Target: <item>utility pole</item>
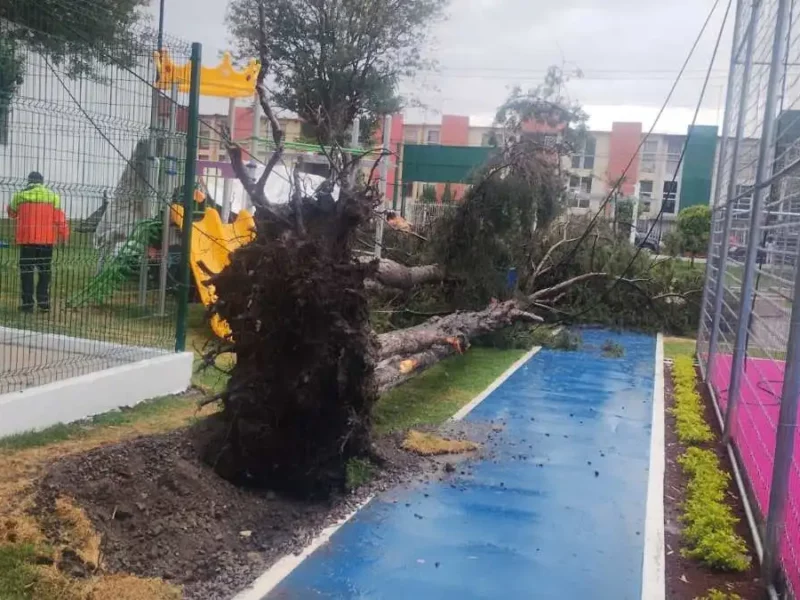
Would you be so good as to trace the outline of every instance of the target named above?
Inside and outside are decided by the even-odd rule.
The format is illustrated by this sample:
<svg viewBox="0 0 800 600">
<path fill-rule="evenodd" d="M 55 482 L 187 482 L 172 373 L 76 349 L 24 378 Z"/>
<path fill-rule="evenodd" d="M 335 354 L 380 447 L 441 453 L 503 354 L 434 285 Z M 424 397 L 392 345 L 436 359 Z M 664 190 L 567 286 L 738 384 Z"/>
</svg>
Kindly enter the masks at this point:
<svg viewBox="0 0 800 600">
<path fill-rule="evenodd" d="M 232 196 L 232 188 L 233 180 L 225 177 L 223 185 L 223 198 L 221 214 L 221 219 L 223 223 L 228 223 L 231 212 Z M 235 142 L 236 110 L 236 102 L 235 98 L 230 98 L 229 105 L 228 125 L 230 133 L 231 140 Z"/>
<path fill-rule="evenodd" d="M 380 169 L 380 187 L 381 201 L 378 209 L 379 213 L 376 226 L 376 237 L 374 254 L 375 258 L 381 258 L 382 250 L 384 227 L 384 214 L 386 202 L 387 188 L 389 168 L 389 158 L 391 135 L 392 115 L 386 115 L 384 119 L 383 130 L 383 144 Z"/>
</svg>

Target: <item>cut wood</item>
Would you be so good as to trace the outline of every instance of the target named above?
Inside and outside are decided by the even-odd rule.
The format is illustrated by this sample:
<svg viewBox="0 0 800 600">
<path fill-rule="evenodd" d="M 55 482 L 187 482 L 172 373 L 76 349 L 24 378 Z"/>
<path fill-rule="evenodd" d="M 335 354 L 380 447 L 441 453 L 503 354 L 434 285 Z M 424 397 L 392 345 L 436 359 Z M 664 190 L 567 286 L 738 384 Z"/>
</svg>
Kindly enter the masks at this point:
<svg viewBox="0 0 800 600">
<path fill-rule="evenodd" d="M 379 348 L 379 362 L 376 368 L 376 377 L 379 391 L 383 392 L 402 383 L 446 357 L 466 350 L 471 340 L 481 335 L 490 333 L 519 321 L 542 322 L 543 318 L 521 309 L 514 299 L 503 302 L 495 302 L 483 310 L 468 312 L 458 312 L 442 317 L 434 317 L 417 326 L 383 334 L 378 336 Z"/>
</svg>

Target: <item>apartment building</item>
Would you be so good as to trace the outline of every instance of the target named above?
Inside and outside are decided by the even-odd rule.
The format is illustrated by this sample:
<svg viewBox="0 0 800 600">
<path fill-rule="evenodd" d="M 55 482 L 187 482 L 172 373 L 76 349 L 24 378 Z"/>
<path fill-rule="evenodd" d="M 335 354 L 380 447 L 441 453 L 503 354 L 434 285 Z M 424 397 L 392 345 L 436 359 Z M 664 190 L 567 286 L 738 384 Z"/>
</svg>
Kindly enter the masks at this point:
<svg viewBox="0 0 800 600">
<path fill-rule="evenodd" d="M 696 126 L 691 136 L 654 133 L 643 142 L 645 133 L 641 122 L 615 122 L 609 131 L 589 131 L 582 146 L 563 162 L 571 212 L 578 214 L 597 211 L 619 180 L 618 197 L 639 197 L 639 214 L 641 219 L 654 218 L 663 209 L 663 219 L 672 220 L 682 208 L 697 204 L 709 204 L 714 190 L 718 147 L 718 134 L 716 126 Z M 459 198 L 467 188 L 462 179 L 472 163 L 478 164 L 487 157 L 491 147 L 502 140 L 502 131 L 490 126 L 472 125 L 468 116 L 443 115 L 439 121 L 422 123 L 406 122 L 403 115 L 393 115 L 390 142 L 392 149 L 399 150 L 400 160 L 392 157 L 389 171 L 387 195 L 397 201 L 413 204 L 420 198 L 425 185 L 434 185 L 440 199 L 448 182 L 454 198 Z M 228 115 L 208 115 L 201 117 L 199 159 L 203 161 L 225 161 L 225 153 L 217 132 L 228 123 Z M 253 112 L 251 107 L 237 107 L 232 138 L 248 148 L 253 131 Z M 752 169 L 741 169 L 735 193 L 754 182 L 755 169 L 753 158 L 757 152 L 757 140 L 745 140 L 742 149 L 740 165 L 753 164 Z M 279 120 L 289 143 L 305 140 L 303 123 L 295 118 L 284 118 Z M 255 152 L 261 161 L 266 157 L 268 145 L 260 141 Z M 678 163 L 688 136 L 689 142 L 683 162 Z M 267 121 L 262 117 L 261 136 L 266 136 Z M 547 136 L 539 127 L 532 125 L 529 129 Z M 749 200 L 744 197 L 741 201 L 743 209 Z M 382 133 L 378 132 L 376 139 L 382 139 Z"/>
</svg>

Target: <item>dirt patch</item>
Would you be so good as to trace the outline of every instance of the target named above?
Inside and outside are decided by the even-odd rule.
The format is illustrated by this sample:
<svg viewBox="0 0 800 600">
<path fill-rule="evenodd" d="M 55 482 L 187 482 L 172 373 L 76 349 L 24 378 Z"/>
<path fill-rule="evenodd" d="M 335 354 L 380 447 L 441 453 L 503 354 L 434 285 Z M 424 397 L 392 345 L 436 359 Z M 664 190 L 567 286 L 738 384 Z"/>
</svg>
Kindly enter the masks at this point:
<svg viewBox="0 0 800 600">
<path fill-rule="evenodd" d="M 401 484 L 448 476 L 441 462 L 402 451 L 403 434 L 387 435 L 375 444 L 375 453 L 384 460 L 377 478 L 347 496 L 337 496 L 323 503 L 306 502 L 285 498 L 269 491 L 241 489 L 224 480 L 199 460 L 198 446 L 203 436 L 203 424 L 189 429 L 130 440 L 57 460 L 39 482 L 34 511 L 50 539 L 60 537 L 56 526 L 48 526 L 63 498 L 72 498 L 90 519 L 102 540 L 99 548 L 103 572 L 163 579 L 172 584 L 183 586 L 184 597 L 208 600 L 228 597 L 247 586 L 279 557 L 304 548 L 322 528 L 345 515 L 371 493 Z M 72 568 L 77 575 L 80 566 Z"/>
<path fill-rule="evenodd" d="M 752 560 L 750 570 L 740 573 L 732 573 L 712 571 L 695 560 L 684 558 L 680 551 L 682 546 L 679 517 L 682 513 L 681 505 L 684 501 L 687 479 L 676 459 L 687 449 L 678 441 L 675 429 L 675 419 L 668 410 L 674 406 L 673 384 L 670 370 L 665 378 L 665 442 L 666 446 L 665 499 L 666 591 L 666 600 L 691 600 L 703 596 L 712 588 L 727 592 L 739 594 L 744 600 L 755 600 L 762 597 L 763 591 L 759 578 L 758 561 L 752 542 L 741 499 L 738 495 L 738 490 L 732 482 L 730 488 L 728 502 L 738 520 L 737 533 L 747 541 L 749 554 Z M 711 399 L 703 386 L 697 387 L 704 400 L 705 418 L 719 436 L 718 422 Z M 707 447 L 716 453 L 723 471 L 733 473 L 726 451 L 718 440 Z"/>
</svg>

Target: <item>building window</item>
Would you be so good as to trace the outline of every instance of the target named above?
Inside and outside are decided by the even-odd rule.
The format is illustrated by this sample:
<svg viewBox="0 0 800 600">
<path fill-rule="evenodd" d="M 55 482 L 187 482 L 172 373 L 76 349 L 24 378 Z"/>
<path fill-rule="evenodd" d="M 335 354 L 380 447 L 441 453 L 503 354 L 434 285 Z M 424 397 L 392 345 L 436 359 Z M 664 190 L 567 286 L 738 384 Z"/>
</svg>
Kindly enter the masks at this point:
<svg viewBox="0 0 800 600">
<path fill-rule="evenodd" d="M 577 193 L 575 194 L 570 194 L 568 198 L 568 206 L 572 208 L 581 208 L 588 209 L 590 206 L 590 198 L 586 195 L 577 194 Z"/>
<path fill-rule="evenodd" d="M 670 176 L 674 175 L 680 166 L 680 159 L 685 142 L 683 138 L 669 138 L 667 141 L 667 158 L 666 167 L 667 171 L 666 174 Z"/>
<path fill-rule="evenodd" d="M 737 184 L 735 188 L 735 194 L 734 198 L 735 200 L 733 206 L 734 215 L 741 217 L 741 213 L 749 213 L 752 203 L 754 191 L 752 185 Z"/>
<path fill-rule="evenodd" d="M 204 150 L 208 150 L 210 147 L 210 141 L 211 132 L 209 127 L 205 124 L 201 123 L 199 127 L 198 134 L 198 145 L 199 149 Z"/>
<path fill-rule="evenodd" d="M 572 157 L 572 168 L 577 169 L 593 169 L 594 165 L 596 146 L 596 139 L 591 136 L 587 136 L 580 145 L 576 152 Z"/>
<path fill-rule="evenodd" d="M 641 171 L 651 173 L 655 172 L 656 161 L 658 149 L 658 140 L 646 140 L 643 145 L 641 151 Z"/>
<path fill-rule="evenodd" d="M 570 176 L 569 181 L 569 189 L 576 192 L 589 193 L 591 192 L 592 182 L 592 177 L 590 176 L 581 177 L 575 176 Z"/>
<path fill-rule="evenodd" d="M 418 143 L 418 133 L 416 129 L 406 128 L 404 131 L 404 142 L 414 144 Z"/>
<path fill-rule="evenodd" d="M 639 212 L 643 214 L 650 212 L 651 202 L 653 195 L 653 182 L 651 181 L 644 180 L 639 182 L 639 191 L 640 207 Z"/>
<path fill-rule="evenodd" d="M 495 147 L 499 145 L 500 139 L 496 131 L 490 131 L 482 134 L 481 139 L 481 145 Z"/>
<path fill-rule="evenodd" d="M 663 185 L 662 208 L 664 213 L 671 214 L 675 214 L 676 210 L 676 201 L 678 185 L 676 181 L 665 181 Z"/>
<path fill-rule="evenodd" d="M 743 140 L 740 147 L 737 165 L 737 179 L 747 181 L 754 181 L 756 176 L 759 148 L 759 143 L 749 140 Z M 732 150 L 727 150 L 729 157 Z"/>
<path fill-rule="evenodd" d="M 428 130 L 426 140 L 428 144 L 440 144 L 440 131 L 437 129 Z"/>
</svg>

